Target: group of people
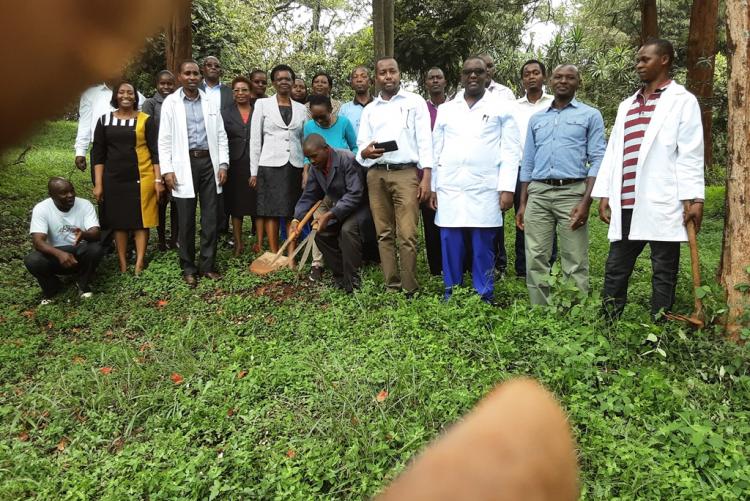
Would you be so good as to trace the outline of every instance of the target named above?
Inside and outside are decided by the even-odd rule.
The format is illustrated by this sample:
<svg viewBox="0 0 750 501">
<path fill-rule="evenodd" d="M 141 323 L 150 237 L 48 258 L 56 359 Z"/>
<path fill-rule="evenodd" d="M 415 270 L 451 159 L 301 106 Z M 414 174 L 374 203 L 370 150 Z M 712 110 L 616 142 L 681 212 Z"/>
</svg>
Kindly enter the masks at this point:
<svg viewBox="0 0 750 501">
<path fill-rule="evenodd" d="M 386 288 L 412 296 L 419 288 L 416 271 L 420 212 L 430 273 L 443 276 L 447 300 L 469 270 L 474 288 L 484 301 L 493 302 L 494 280 L 507 266 L 503 227 L 505 212 L 515 208 L 515 272 L 526 280 L 531 304 L 550 303 L 550 266 L 559 254 L 563 276 L 585 294 L 589 289 L 588 224 L 592 199 L 599 199 L 599 218 L 609 225 L 610 248 L 604 279 L 604 310 L 612 319 L 621 315 L 626 301 L 628 281 L 640 252 L 649 243 L 653 273 L 652 314 L 671 309 L 675 299 L 680 243 L 687 240 L 686 223 L 700 229 L 704 196 L 702 127 L 697 99 L 669 77 L 675 54 L 671 42 L 652 38 L 639 49 L 635 66 L 642 87 L 622 102 L 607 142 L 601 112 L 575 99 L 581 78 L 574 64 L 558 65 L 549 76 L 542 61 L 529 60 L 519 69 L 525 95 L 517 100 L 510 89 L 494 81 L 494 61 L 487 55 L 468 58 L 462 65 L 460 90 L 450 99 L 443 70 L 432 67 L 425 76 L 428 100 L 402 87 L 398 61 L 389 57 L 376 61 L 373 72 L 361 65 L 349 75 L 354 98 L 343 104 L 331 97 L 332 77 L 322 72 L 312 77 L 310 90 L 288 65 L 276 65 L 268 76 L 276 93 L 266 98 L 267 73 L 259 70 L 234 78 L 229 86 L 221 83 L 221 62 L 215 57 L 181 63 L 177 77 L 166 70 L 157 75 L 157 93 L 145 102 L 130 82 L 92 88 L 82 97 L 75 165 L 84 170 L 90 141 L 92 172 L 101 226 L 89 201 L 77 199 L 69 181 L 54 177 L 49 184 L 50 198 L 35 207 L 31 227 L 35 250 L 25 262 L 49 299 L 60 287 L 55 275 L 76 270 L 80 292 L 90 295 L 89 282 L 111 231 L 123 273 L 127 268 L 128 234 L 132 232 L 136 250 L 135 273 L 142 271 L 149 228 L 158 227 L 160 248 L 177 246 L 184 280 L 193 287 L 200 278 L 219 279 L 215 256 L 219 232 L 226 231 L 231 216 L 235 256 L 243 253 L 242 218 L 251 215 L 257 239 L 254 251 L 278 251 L 282 220 L 291 239 L 305 230 L 299 222 L 320 201 L 313 222 L 316 231 L 311 279 L 320 280 L 325 265 L 337 286 L 350 293 L 358 288 L 363 256 L 376 246 Z M 199 261 L 195 255 L 195 219 L 198 200 L 201 208 Z M 163 220 L 171 200 L 172 236 L 167 244 Z"/>
</svg>

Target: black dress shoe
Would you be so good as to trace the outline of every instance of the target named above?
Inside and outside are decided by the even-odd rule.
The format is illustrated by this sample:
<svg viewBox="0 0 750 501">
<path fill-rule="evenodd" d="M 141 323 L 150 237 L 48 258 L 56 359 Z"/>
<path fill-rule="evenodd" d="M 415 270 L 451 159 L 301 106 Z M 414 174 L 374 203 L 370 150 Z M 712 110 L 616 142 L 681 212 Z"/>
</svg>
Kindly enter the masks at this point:
<svg viewBox="0 0 750 501">
<path fill-rule="evenodd" d="M 194 288 L 196 287 L 198 283 L 198 279 L 196 275 L 194 274 L 188 274 L 183 276 L 183 278 L 185 282 L 189 287 Z"/>
<path fill-rule="evenodd" d="M 223 276 L 218 273 L 213 271 L 209 272 L 205 272 L 201 273 L 201 276 L 208 279 L 215 280 L 220 280 Z"/>
</svg>

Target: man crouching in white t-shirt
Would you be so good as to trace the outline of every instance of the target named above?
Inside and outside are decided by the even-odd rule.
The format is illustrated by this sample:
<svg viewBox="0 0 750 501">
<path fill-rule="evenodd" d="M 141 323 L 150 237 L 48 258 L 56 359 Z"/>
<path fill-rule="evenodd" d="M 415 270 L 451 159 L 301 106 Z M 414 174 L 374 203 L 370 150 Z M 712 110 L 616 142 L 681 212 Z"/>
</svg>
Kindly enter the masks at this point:
<svg viewBox="0 0 750 501">
<path fill-rule="evenodd" d="M 68 180 L 58 177 L 52 177 L 47 184 L 50 197 L 37 204 L 33 209 L 30 228 L 34 250 L 24 258 L 26 269 L 39 281 L 44 297 L 42 304 L 48 304 L 53 296 L 61 290 L 62 284 L 57 275 L 74 274 L 81 298 L 88 298 L 92 296 L 89 284 L 104 252 L 99 242 L 100 236 L 100 227 L 96 212 L 91 202 L 75 196 L 75 189 Z"/>
</svg>

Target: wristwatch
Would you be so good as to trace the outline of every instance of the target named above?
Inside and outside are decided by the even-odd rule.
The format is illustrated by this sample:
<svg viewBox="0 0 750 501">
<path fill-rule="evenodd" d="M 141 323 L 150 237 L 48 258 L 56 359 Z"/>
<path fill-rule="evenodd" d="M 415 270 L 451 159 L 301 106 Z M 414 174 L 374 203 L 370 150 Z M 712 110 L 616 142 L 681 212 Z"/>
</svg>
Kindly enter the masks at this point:
<svg viewBox="0 0 750 501">
<path fill-rule="evenodd" d="M 165 182 L 160 178 L 156 178 L 155 181 L 155 183 L 159 184 L 163 184 Z"/>
</svg>

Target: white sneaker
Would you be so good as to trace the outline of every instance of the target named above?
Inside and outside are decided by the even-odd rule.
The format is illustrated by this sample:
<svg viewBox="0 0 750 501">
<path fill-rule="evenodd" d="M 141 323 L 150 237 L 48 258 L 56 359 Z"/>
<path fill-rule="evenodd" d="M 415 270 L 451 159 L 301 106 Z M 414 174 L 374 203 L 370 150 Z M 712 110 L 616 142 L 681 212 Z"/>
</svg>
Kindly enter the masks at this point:
<svg viewBox="0 0 750 501">
<path fill-rule="evenodd" d="M 44 306 L 49 305 L 54 303 L 54 300 L 50 298 L 45 298 L 40 302 L 40 306 Z"/>
</svg>

